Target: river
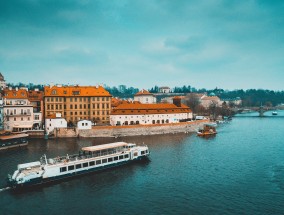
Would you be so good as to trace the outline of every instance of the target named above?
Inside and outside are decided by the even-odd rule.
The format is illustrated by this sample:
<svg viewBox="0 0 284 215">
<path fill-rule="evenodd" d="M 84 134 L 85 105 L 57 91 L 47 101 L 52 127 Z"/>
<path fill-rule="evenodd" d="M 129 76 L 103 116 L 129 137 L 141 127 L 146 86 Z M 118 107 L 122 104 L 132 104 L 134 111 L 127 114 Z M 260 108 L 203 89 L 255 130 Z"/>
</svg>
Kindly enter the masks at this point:
<svg viewBox="0 0 284 215">
<path fill-rule="evenodd" d="M 206 139 L 198 137 L 194 134 L 176 134 L 119 138 L 55 139 L 51 140 L 31 139 L 27 148 L 0 151 L 0 187 L 6 187 L 5 180 L 8 173 L 12 173 L 16 168 L 17 164 L 26 162 L 37 161 L 44 153 L 49 157 L 77 153 L 81 147 L 119 141 L 123 141 L 148 144 L 151 152 L 150 162 L 136 163 L 54 184 L 23 192 L 13 192 L 9 190 L 0 192 L 0 214 L 75 214 L 284 214 L 284 111 L 278 111 L 278 116 L 272 117 L 270 112 L 266 113 L 267 117 L 255 117 L 257 113 L 252 113 L 235 117 L 228 123 L 220 125 L 217 129 L 218 133 L 216 137 Z"/>
</svg>

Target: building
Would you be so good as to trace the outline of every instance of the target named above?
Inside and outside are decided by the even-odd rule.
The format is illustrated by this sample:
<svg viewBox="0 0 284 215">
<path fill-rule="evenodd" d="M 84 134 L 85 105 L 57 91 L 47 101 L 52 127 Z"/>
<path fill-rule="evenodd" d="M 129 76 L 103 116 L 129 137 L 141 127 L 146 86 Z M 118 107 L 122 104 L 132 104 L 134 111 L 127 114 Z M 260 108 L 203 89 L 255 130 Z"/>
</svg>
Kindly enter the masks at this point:
<svg viewBox="0 0 284 215">
<path fill-rule="evenodd" d="M 216 106 L 221 107 L 223 102 L 222 102 L 220 98 L 213 93 L 212 93 L 208 96 L 205 95 L 200 98 L 201 105 L 205 108 L 209 108 L 211 105 L 215 105 Z"/>
<path fill-rule="evenodd" d="M 181 103 L 181 99 L 175 99 L 173 104 L 143 104 L 139 102 L 124 102 L 120 104 L 120 105 L 113 109 L 110 118 L 110 122 L 112 126 L 119 125 L 129 125 L 140 124 L 145 125 L 156 124 L 177 123 L 183 121 L 187 121 L 192 119 L 192 112 L 189 107 Z"/>
<path fill-rule="evenodd" d="M 28 99 L 33 107 L 34 119 L 34 128 L 37 129 L 41 129 L 43 126 L 43 118 L 44 108 L 43 99 L 44 95 L 43 91 L 40 91 L 37 89 L 33 90 L 31 90 L 27 91 L 28 95 Z"/>
<path fill-rule="evenodd" d="M 4 128 L 4 116 L 3 103 L 3 99 L 0 93 L 0 130 L 3 130 Z"/>
<path fill-rule="evenodd" d="M 79 122 L 78 120 L 77 127 L 80 131 L 81 130 L 92 129 L 92 122 L 88 120 L 80 120 Z"/>
<path fill-rule="evenodd" d="M 226 102 L 226 104 L 231 105 L 232 104 L 236 106 L 241 106 L 242 105 L 242 101 L 240 97 L 235 97 L 237 98 L 222 99 L 223 102 Z"/>
<path fill-rule="evenodd" d="M 170 93 L 171 91 L 170 87 L 164 86 L 159 88 L 159 93 Z"/>
<path fill-rule="evenodd" d="M 25 89 L 13 89 L 9 88 L 11 89 L 5 89 L 3 95 L 4 101 L 3 105 L 4 117 L 3 119 L 4 123 L 4 129 L 10 131 L 19 131 L 32 130 L 34 122 L 33 107 L 30 103 L 28 99 L 27 90 Z"/>
<path fill-rule="evenodd" d="M 62 117 L 66 119 L 69 122 L 75 124 L 80 120 L 84 119 L 93 121 L 95 123 L 109 123 L 109 116 L 111 109 L 111 94 L 107 91 L 101 86 L 62 86 L 59 85 L 55 86 L 44 86 L 44 101 L 45 105 L 44 108 L 45 116 L 51 115 L 57 113 L 61 113 Z"/>
<path fill-rule="evenodd" d="M 0 72 L 0 90 L 4 90 L 6 87 L 6 83 L 4 79 L 4 77 Z"/>
<path fill-rule="evenodd" d="M 151 93 L 144 89 L 140 91 L 134 95 L 134 101 L 137 101 L 143 104 L 155 104 L 156 102 L 156 97 Z"/>
<path fill-rule="evenodd" d="M 46 133 L 49 134 L 55 131 L 54 130 L 54 129 L 61 128 L 67 128 L 67 122 L 61 115 L 61 113 L 56 113 L 52 114 L 48 116 L 46 116 L 45 121 L 45 123 Z"/>
</svg>

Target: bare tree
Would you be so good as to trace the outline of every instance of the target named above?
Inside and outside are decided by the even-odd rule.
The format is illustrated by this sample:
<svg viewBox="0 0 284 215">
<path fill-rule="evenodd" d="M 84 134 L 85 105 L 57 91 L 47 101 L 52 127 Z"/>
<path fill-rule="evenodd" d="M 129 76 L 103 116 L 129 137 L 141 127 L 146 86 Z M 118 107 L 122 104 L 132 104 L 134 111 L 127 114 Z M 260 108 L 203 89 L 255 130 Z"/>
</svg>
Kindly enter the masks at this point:
<svg viewBox="0 0 284 215">
<path fill-rule="evenodd" d="M 194 112 L 192 113 L 197 113 L 201 102 L 200 103 L 200 99 L 198 95 L 194 93 L 191 93 L 187 95 L 185 99 L 186 105 L 188 105 L 191 109 Z"/>
</svg>

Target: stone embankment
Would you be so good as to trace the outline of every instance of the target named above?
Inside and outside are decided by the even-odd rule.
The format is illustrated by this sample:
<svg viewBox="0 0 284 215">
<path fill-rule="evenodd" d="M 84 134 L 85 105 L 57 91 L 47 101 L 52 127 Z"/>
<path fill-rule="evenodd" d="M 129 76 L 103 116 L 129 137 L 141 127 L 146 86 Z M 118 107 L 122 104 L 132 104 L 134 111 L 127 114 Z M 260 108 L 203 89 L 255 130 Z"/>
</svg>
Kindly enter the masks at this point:
<svg viewBox="0 0 284 215">
<path fill-rule="evenodd" d="M 63 128 L 59 129 L 54 133 L 55 137 L 63 138 L 68 137 L 114 137 L 129 136 L 152 135 L 160 134 L 179 133 L 195 132 L 200 127 L 202 127 L 204 123 L 208 123 L 210 120 L 199 120 L 197 121 L 185 122 L 169 124 L 165 124 L 143 125 L 139 125 L 117 126 L 96 126 L 89 130 L 67 129 Z"/>
</svg>

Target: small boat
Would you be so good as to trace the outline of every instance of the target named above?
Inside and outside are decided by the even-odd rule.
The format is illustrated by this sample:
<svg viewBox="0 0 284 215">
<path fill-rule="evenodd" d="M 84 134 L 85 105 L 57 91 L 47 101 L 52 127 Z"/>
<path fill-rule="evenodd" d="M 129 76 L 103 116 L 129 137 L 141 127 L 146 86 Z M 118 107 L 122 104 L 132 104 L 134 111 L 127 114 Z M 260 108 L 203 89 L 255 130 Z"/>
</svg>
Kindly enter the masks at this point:
<svg viewBox="0 0 284 215">
<path fill-rule="evenodd" d="M 28 144 L 28 140 L 27 139 L 29 135 L 25 133 L 15 133 L 7 132 L 7 131 L 0 134 L 0 150 L 11 148 L 19 147 L 22 146 L 26 146 Z"/>
<path fill-rule="evenodd" d="M 39 161 L 21 164 L 19 164 L 17 169 L 12 175 L 8 175 L 8 186 L 12 188 L 24 188 L 47 183 L 93 172 L 126 164 L 131 162 L 144 159 L 148 157 L 150 153 L 148 148 L 146 145 L 140 146 L 135 146 L 137 144 L 121 142 L 117 142 L 115 143 L 105 144 L 96 146 L 84 147 L 78 154 L 59 157 L 47 159 L 46 155 L 42 156 Z"/>
<path fill-rule="evenodd" d="M 273 115 L 278 115 L 277 111 L 273 111 L 272 114 Z"/>
<path fill-rule="evenodd" d="M 198 130 L 197 135 L 202 137 L 207 136 L 215 135 L 217 134 L 216 129 L 216 124 L 214 123 L 209 123 L 211 124 L 207 123 L 209 124 L 204 124 L 203 128 Z"/>
</svg>

